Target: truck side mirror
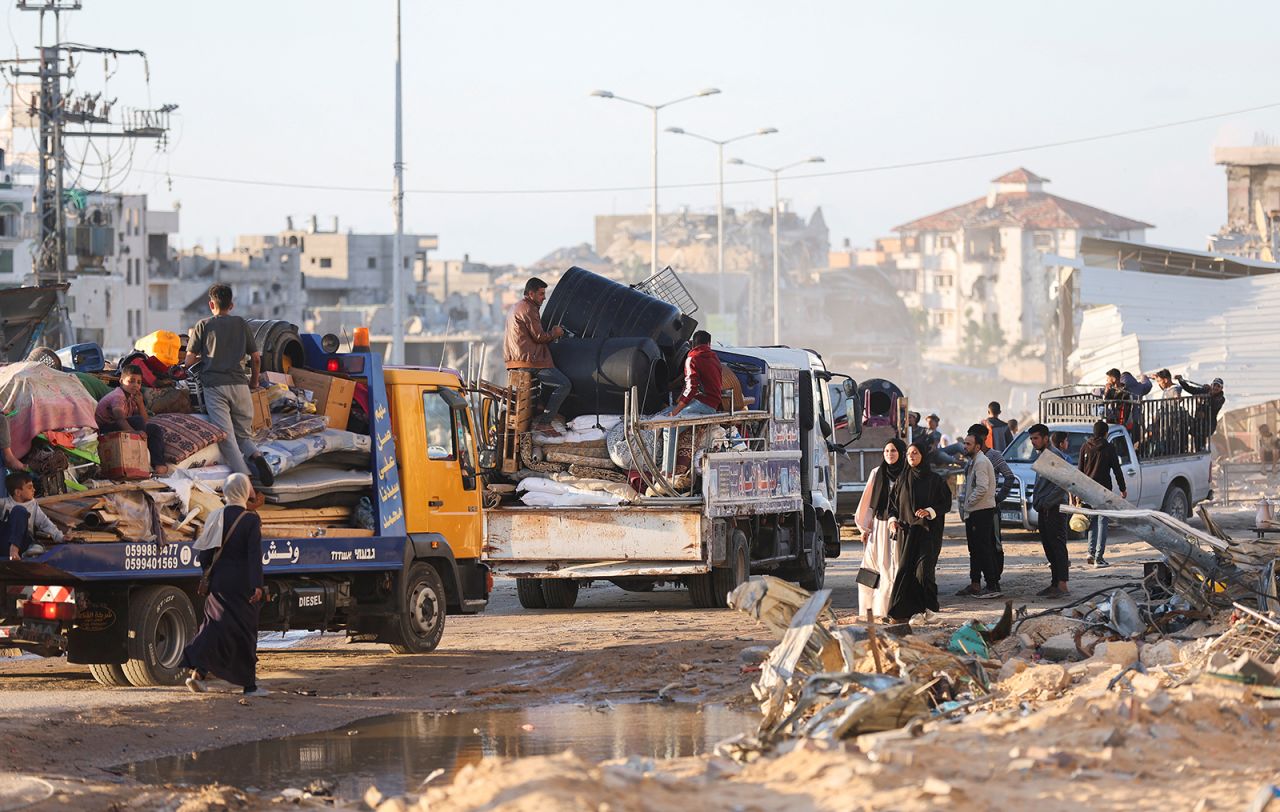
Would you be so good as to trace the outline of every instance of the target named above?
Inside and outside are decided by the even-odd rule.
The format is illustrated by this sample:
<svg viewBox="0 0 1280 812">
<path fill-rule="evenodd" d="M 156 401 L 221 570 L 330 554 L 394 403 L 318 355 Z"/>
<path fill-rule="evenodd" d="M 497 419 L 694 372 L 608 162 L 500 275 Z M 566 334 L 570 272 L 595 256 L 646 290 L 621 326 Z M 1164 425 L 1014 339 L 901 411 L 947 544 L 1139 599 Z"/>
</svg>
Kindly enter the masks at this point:
<svg viewBox="0 0 1280 812">
<path fill-rule="evenodd" d="M 863 409 L 864 405 L 862 399 L 858 397 L 858 387 L 856 381 L 850 378 L 846 378 L 843 385 L 845 393 L 848 399 L 847 416 L 851 440 L 856 440 L 861 437 L 863 425 Z"/>
</svg>

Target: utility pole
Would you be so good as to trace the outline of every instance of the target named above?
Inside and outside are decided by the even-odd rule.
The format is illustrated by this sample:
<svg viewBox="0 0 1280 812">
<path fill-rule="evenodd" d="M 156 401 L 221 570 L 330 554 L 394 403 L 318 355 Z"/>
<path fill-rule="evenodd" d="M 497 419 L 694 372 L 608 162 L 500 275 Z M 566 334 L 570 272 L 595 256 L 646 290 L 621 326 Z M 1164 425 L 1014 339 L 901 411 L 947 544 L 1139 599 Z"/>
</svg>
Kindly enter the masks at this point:
<svg viewBox="0 0 1280 812">
<path fill-rule="evenodd" d="M 75 77 L 74 53 L 146 57 L 142 51 L 61 43 L 61 13 L 81 10 L 81 0 L 18 0 L 17 9 L 39 13 L 39 60 L 23 59 L 5 60 L 12 76 L 38 77 L 40 84 L 39 98 L 32 98 L 32 114 L 38 118 L 39 126 L 37 138 L 38 178 L 34 201 L 39 227 L 33 271 L 38 285 L 65 284 L 69 278 L 64 178 L 66 164 L 65 139 L 78 137 L 93 138 L 164 139 L 168 129 L 168 116 L 178 106 L 166 105 L 155 110 L 130 110 L 123 113 L 119 126 L 112 128 L 110 116 L 113 100 L 102 100 L 100 95 L 76 98 L 63 93 L 62 80 Z M 57 321 L 51 330 L 54 347 L 74 340 L 65 301 L 65 291 L 58 291 Z M 45 44 L 45 14 L 53 15 L 53 43 Z M 38 60 L 38 71 L 25 71 L 16 66 Z"/>
<path fill-rule="evenodd" d="M 392 318 L 392 342 L 390 363 L 403 364 L 405 360 L 404 320 L 404 306 L 403 212 L 402 97 L 401 68 L 401 1 L 396 0 L 395 109 L 393 208 L 395 231 L 393 242 L 392 294 L 393 299 Z"/>
</svg>

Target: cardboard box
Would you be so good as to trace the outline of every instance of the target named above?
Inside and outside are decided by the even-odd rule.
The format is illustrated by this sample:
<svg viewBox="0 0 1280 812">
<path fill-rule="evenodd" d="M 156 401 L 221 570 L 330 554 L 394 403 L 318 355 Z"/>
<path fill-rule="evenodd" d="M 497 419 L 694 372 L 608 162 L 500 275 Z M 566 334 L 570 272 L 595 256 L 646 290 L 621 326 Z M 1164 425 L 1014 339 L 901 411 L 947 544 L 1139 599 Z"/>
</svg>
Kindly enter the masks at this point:
<svg viewBox="0 0 1280 812">
<path fill-rule="evenodd" d="M 252 431 L 256 433 L 270 427 L 272 423 L 270 408 L 270 397 L 265 389 L 251 390 L 253 405 Z"/>
<path fill-rule="evenodd" d="M 262 386 L 281 384 L 290 387 L 296 386 L 291 375 L 283 373 L 271 372 L 261 372 L 260 377 Z"/>
<path fill-rule="evenodd" d="M 150 477 L 152 473 L 146 435 L 127 432 L 113 432 L 102 435 L 99 439 L 99 455 L 101 472 L 106 478 L 116 480 L 143 479 Z"/>
<path fill-rule="evenodd" d="M 295 368 L 291 373 L 296 387 L 313 392 L 317 413 L 329 418 L 328 424 L 330 428 L 346 430 L 349 418 L 356 385 L 355 381 L 330 375 Z"/>
</svg>

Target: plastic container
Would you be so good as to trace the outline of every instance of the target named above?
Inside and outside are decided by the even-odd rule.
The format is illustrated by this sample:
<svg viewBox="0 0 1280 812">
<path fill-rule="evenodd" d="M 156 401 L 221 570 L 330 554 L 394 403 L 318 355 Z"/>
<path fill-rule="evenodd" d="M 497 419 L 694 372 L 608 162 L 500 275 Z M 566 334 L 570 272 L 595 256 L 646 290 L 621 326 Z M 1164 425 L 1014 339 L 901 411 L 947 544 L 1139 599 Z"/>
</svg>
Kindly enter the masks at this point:
<svg viewBox="0 0 1280 812">
<path fill-rule="evenodd" d="M 135 343 L 134 348 L 157 358 L 168 366 L 176 365 L 180 362 L 181 339 L 177 334 L 164 330 L 159 330 L 139 339 Z"/>
<path fill-rule="evenodd" d="M 633 386 L 639 386 L 642 399 L 639 410 L 647 415 L 666 407 L 666 392 L 670 377 L 663 353 L 653 340 L 646 338 L 563 338 L 549 345 L 556 368 L 568 376 L 573 390 L 560 411 L 564 417 L 571 418 L 586 414 L 620 414 L 623 410 L 626 392 Z"/>
<path fill-rule="evenodd" d="M 682 314 L 676 306 L 578 267 L 571 267 L 560 277 L 543 308 L 542 321 L 547 328 L 558 324 L 578 338 L 649 338 L 661 348 L 668 363 L 673 363 L 672 353 L 687 342 L 697 327 L 697 321 Z"/>
</svg>

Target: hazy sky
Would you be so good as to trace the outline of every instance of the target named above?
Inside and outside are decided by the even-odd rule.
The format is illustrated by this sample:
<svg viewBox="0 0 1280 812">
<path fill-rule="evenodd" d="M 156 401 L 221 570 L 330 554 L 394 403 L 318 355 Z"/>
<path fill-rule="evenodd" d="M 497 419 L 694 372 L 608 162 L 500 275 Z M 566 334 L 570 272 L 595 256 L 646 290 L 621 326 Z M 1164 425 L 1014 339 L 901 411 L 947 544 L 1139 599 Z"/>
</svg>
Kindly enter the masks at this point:
<svg viewBox="0 0 1280 812">
<path fill-rule="evenodd" d="M 1013 148 L 1116 131 L 1280 102 L 1274 41 L 1280 9 L 1276 2 L 1233 2 L 1228 15 L 1199 2 L 749 2 L 427 2 L 404 0 L 405 184 L 410 191 L 630 187 L 640 190 L 558 194 L 408 194 L 405 228 L 440 235 L 440 256 L 527 263 L 560 246 L 592 240 L 593 214 L 648 210 L 649 134 L 647 110 L 587 96 L 594 87 L 647 101 L 663 101 L 712 85 L 724 93 L 664 110 L 660 124 L 723 137 L 771 125 L 781 132 L 731 147 L 729 155 L 776 166 L 814 154 L 827 158 L 820 170 L 853 169 Z M 149 192 L 157 209 L 181 202 L 182 244 L 229 245 L 238 233 L 270 233 L 311 212 L 363 231 L 391 231 L 389 192 L 323 191 L 217 183 L 178 176 L 197 175 L 286 183 L 391 188 L 394 2 L 317 0 L 84 0 L 84 10 L 67 15 L 66 41 L 146 50 L 151 62 L 149 91 L 139 63 L 122 60 L 108 87 L 121 104 L 181 105 L 167 154 L 140 145 L 121 190 Z M 864 245 L 899 223 L 985 194 L 989 179 L 1021 164 L 1050 179 L 1057 194 L 1157 224 L 1150 241 L 1199 248 L 1224 219 L 1224 172 L 1212 163 L 1213 145 L 1252 144 L 1256 132 L 1280 133 L 1280 106 L 1268 110 L 1097 142 L 934 166 L 784 182 L 783 195 L 805 214 L 822 205 L 835 246 L 845 237 Z M 713 146 L 663 133 L 660 144 L 663 183 L 701 183 L 716 178 Z M 712 186 L 662 191 L 661 208 L 712 209 L 716 193 Z M 11 49 L 35 43 L 36 18 L 5 1 Z M 729 186 L 730 205 L 768 207 L 768 183 Z M 87 56 L 76 85 L 88 92 L 102 86 L 103 60 Z M 740 167 L 727 167 L 729 180 L 759 177 Z M 87 178 L 106 159 L 95 154 Z M 109 164 L 122 175 L 125 155 Z"/>
</svg>

